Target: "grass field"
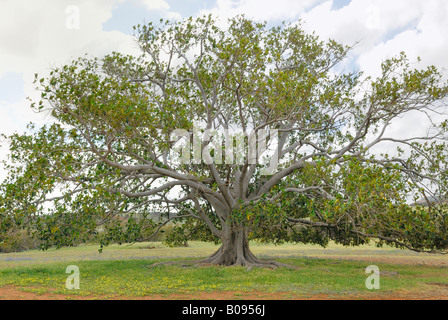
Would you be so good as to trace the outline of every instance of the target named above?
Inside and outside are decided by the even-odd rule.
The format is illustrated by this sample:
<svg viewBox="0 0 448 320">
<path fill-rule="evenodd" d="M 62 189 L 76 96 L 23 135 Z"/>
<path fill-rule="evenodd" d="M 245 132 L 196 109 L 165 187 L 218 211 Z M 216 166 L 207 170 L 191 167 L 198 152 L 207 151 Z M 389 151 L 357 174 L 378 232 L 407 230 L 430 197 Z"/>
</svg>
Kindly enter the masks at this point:
<svg viewBox="0 0 448 320">
<path fill-rule="evenodd" d="M 193 259 L 211 254 L 217 247 L 212 244 L 192 242 L 189 247 L 168 248 L 160 242 L 106 247 L 100 255 L 97 245 L 82 246 L 55 250 L 0 254 L 0 299 L 425 299 L 448 299 L 448 256 L 419 254 L 390 248 L 378 248 L 371 246 L 348 248 L 332 244 L 326 249 L 310 245 L 272 245 L 252 244 L 252 250 L 259 257 L 273 259 L 296 266 L 296 268 L 261 269 L 257 268 L 250 270 L 240 267 L 197 267 L 177 265 L 151 267 L 154 263 L 163 261 Z M 380 271 L 380 290 L 367 290 L 365 283 L 368 275 L 365 270 L 368 265 L 376 265 Z M 80 290 L 68 290 L 65 285 L 68 275 L 65 268 L 70 265 L 76 265 L 80 272 Z"/>
</svg>

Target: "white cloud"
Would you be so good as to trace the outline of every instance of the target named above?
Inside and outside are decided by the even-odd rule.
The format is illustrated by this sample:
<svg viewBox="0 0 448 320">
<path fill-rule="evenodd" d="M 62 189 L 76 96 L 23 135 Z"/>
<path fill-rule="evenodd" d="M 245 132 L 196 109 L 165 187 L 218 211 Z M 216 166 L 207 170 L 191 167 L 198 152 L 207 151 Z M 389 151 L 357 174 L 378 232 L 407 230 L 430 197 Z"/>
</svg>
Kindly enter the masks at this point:
<svg viewBox="0 0 448 320">
<path fill-rule="evenodd" d="M 293 19 L 297 18 L 300 14 L 304 13 L 306 8 L 310 7 L 323 0 L 304 0 L 300 1 L 294 0 L 278 0 L 274 1 L 268 0 L 218 0 L 215 9 L 201 11 L 201 14 L 211 13 L 218 16 L 223 19 L 232 17 L 239 14 L 244 14 L 248 17 L 258 20 L 272 20 Z"/>
<path fill-rule="evenodd" d="M 65 0 L 54 1 L 48 0 L 33 1 L 29 0 L 14 1 L 10 0 L 1 0 L 0 5 L 0 31 L 0 51 L 2 55 L 0 62 L 0 75 L 9 71 L 23 73 L 25 97 L 12 105 L 0 105 L 0 117 L 2 121 L 0 128 L 1 132 L 10 131 L 12 125 L 22 129 L 24 123 L 37 120 L 39 116 L 29 111 L 30 101 L 23 99 L 28 96 L 35 100 L 39 99 L 39 94 L 35 89 L 33 84 L 34 74 L 38 72 L 40 76 L 45 76 L 51 68 L 63 65 L 73 59 L 86 53 L 93 55 L 103 55 L 114 50 L 129 53 L 137 53 L 136 46 L 131 36 L 117 31 L 106 32 L 102 30 L 102 24 L 111 18 L 113 6 L 124 0 L 105 0 L 99 1 L 79 0 L 74 7 L 78 7 L 79 29 L 70 29 L 67 23 L 72 17 L 73 12 L 65 10 L 72 5 L 73 1 Z M 6 119 L 12 114 L 17 115 L 10 121 Z"/>
<path fill-rule="evenodd" d="M 125 0 L 103 0 L 99 1 L 81 0 L 74 1 L 68 0 L 41 0 L 37 1 L 29 0 L 14 1 L 10 0 L 0 0 L 0 50 L 2 57 L 0 61 L 0 76 L 8 72 L 21 73 L 23 77 L 24 96 L 19 98 L 15 101 L 0 104 L 0 133 L 10 134 L 24 131 L 27 123 L 32 122 L 41 124 L 49 120 L 44 114 L 37 114 L 31 110 L 29 101 L 26 96 L 38 102 L 39 94 L 35 89 L 33 83 L 35 73 L 44 76 L 49 72 L 50 68 L 60 66 L 79 56 L 83 55 L 87 52 L 91 55 L 102 55 L 115 50 L 127 53 L 137 53 L 136 45 L 131 36 L 117 31 L 105 32 L 102 26 L 104 22 L 111 18 L 113 6 Z M 71 29 L 68 20 L 79 18 L 79 28 Z M 4 158 L 8 148 L 4 144 L 0 148 L 0 158 Z M 74 11 L 66 10 L 70 5 L 79 9 Z M 69 16 L 75 12 L 79 13 L 78 17 Z M 0 179 L 3 177 L 0 169 Z"/>
<path fill-rule="evenodd" d="M 157 11 L 161 12 L 164 18 L 171 20 L 180 20 L 182 19 L 182 15 L 180 13 L 170 10 L 170 5 L 164 0 L 134 0 L 134 2 L 143 5 L 149 12 L 153 11 Z"/>
<path fill-rule="evenodd" d="M 169 4 L 166 1 L 162 0 L 138 0 L 149 10 L 169 10 L 170 8 Z"/>
<path fill-rule="evenodd" d="M 75 57 L 83 55 L 87 51 L 92 54 L 102 54 L 115 50 L 123 50 L 132 51 L 133 42 L 130 36 L 116 31 L 108 32 L 102 31 L 102 24 L 110 18 L 113 5 L 121 0 L 106 0 L 98 1 L 78 0 L 76 5 L 79 9 L 80 29 L 69 29 L 66 23 L 70 16 L 65 10 L 73 2 L 65 0 L 54 1 L 48 0 L 35 1 L 29 0 L 14 1 L 10 0 L 3 0 L 0 4 L 0 30 L 10 30 L 10 32 L 2 32 L 0 36 L 0 52 L 4 53 L 0 63 L 0 73 L 10 70 L 28 75 L 47 70 L 52 66 L 63 64 Z"/>
<path fill-rule="evenodd" d="M 327 1 L 307 12 L 301 16 L 305 23 L 305 27 L 310 31 L 315 30 L 323 39 L 332 38 L 349 45 L 359 42 L 353 51 L 357 58 L 360 68 L 368 74 L 378 74 L 381 62 L 386 58 L 397 55 L 402 51 L 407 52 L 410 58 L 415 60 L 420 55 L 424 63 L 447 67 L 446 53 L 448 48 L 448 2 L 444 0 L 429 0 L 425 1 L 413 0 L 352 0 L 350 4 L 338 10 L 331 10 L 333 1 Z"/>
</svg>

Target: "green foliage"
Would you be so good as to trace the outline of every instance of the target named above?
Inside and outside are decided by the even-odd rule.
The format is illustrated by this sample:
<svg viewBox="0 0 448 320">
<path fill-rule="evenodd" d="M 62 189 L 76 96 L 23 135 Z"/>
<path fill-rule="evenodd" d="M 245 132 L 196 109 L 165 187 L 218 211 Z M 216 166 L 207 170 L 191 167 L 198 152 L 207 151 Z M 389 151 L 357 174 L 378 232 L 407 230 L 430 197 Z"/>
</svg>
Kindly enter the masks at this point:
<svg viewBox="0 0 448 320">
<path fill-rule="evenodd" d="M 4 239 L 0 244 L 0 253 L 4 253 L 17 252 L 26 251 L 36 249 L 38 249 L 40 245 L 39 241 L 30 236 L 26 230 L 20 230 L 14 235 L 9 234 L 8 236 L 3 238 Z"/>
<path fill-rule="evenodd" d="M 444 75 L 432 66 L 422 70 L 414 69 L 404 53 L 383 62 L 381 75 L 374 79 L 357 72 L 335 72 L 334 67 L 345 59 L 350 48 L 332 40 L 322 41 L 314 34 L 306 33 L 300 24 L 286 24 L 271 28 L 241 16 L 230 19 L 224 29 L 210 15 L 176 22 L 167 21 L 138 25 L 134 28 L 142 56 L 134 57 L 114 52 L 101 58 L 81 57 L 64 66 L 53 69 L 47 78 L 35 77 L 35 86 L 41 93 L 41 101 L 32 104 L 33 110 L 50 113 L 53 123 L 39 128 L 30 125 L 28 132 L 7 137 L 11 153 L 5 166 L 10 174 L 0 186 L 0 241 L 5 243 L 25 229 L 40 242 L 42 248 L 69 246 L 95 238 L 103 245 L 153 239 L 166 223 L 178 221 L 164 240 L 171 245 L 181 245 L 192 239 L 217 242 L 231 239 L 232 232 L 243 229 L 248 239 L 276 243 L 291 242 L 312 243 L 324 246 L 331 240 L 346 245 L 360 245 L 374 238 L 383 243 L 429 252 L 444 251 L 448 248 L 447 211 L 444 205 L 412 206 L 408 203 L 430 193 L 448 199 L 448 121 L 433 121 L 432 115 L 445 112 L 440 110 L 448 96 L 448 84 L 443 81 Z M 277 170 L 268 175 L 262 173 L 263 165 L 249 163 L 249 155 L 240 155 L 243 163 L 176 163 L 171 153 L 176 143 L 171 136 L 174 130 L 182 129 L 198 135 L 206 128 L 221 132 L 228 128 L 239 128 L 248 136 L 262 129 L 279 130 L 279 161 Z M 431 119 L 430 136 L 404 139 L 385 136 L 393 121 L 411 112 L 420 112 Z M 397 152 L 378 155 L 370 152 L 378 143 L 398 143 Z M 202 141 L 199 152 L 209 149 L 211 156 L 219 155 L 225 148 L 222 143 Z M 160 213 L 161 220 L 154 221 L 152 213 Z M 205 128 L 193 128 L 196 122 Z"/>
<path fill-rule="evenodd" d="M 200 221 L 196 219 L 186 219 L 186 221 L 178 224 L 174 226 L 166 236 L 164 240 L 164 243 L 171 247 L 182 246 L 187 246 L 189 241 L 208 241 L 216 243 L 219 243 L 219 239 L 214 236 L 204 222 Z"/>
</svg>

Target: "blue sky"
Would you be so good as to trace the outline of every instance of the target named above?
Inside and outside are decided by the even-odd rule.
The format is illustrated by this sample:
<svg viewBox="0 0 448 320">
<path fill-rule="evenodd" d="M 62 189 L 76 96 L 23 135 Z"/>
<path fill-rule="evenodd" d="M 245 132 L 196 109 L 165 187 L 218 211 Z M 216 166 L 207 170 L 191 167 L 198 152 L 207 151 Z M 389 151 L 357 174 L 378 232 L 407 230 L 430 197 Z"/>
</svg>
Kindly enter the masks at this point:
<svg viewBox="0 0 448 320">
<path fill-rule="evenodd" d="M 132 26 L 140 23 L 152 21 L 158 21 L 162 18 L 166 18 L 167 16 L 166 11 L 162 9 L 148 9 L 144 4 L 137 1 L 124 1 L 126 2 L 119 3 L 112 9 L 112 17 L 103 24 L 103 31 L 119 31 L 125 33 L 132 33 Z M 179 1 L 172 0 L 168 1 L 164 1 L 168 4 L 170 11 L 181 14 L 182 17 L 195 16 L 198 12 L 212 8 L 216 5 L 216 1 L 198 0 L 191 0 Z"/>
<path fill-rule="evenodd" d="M 24 91 L 23 74 L 20 72 L 8 71 L 3 73 L 0 79 L 0 91 L 1 103 L 6 104 L 12 103 L 19 100 L 24 96 Z"/>
<path fill-rule="evenodd" d="M 108 0 L 1 0 L 0 8 L 0 132 L 8 134 L 23 131 L 28 122 L 45 123 L 49 117 L 30 111 L 28 97 L 37 101 L 39 95 L 32 83 L 35 72 L 43 76 L 53 67 L 62 65 L 70 60 L 87 52 L 92 55 L 101 55 L 114 51 L 138 55 L 137 46 L 131 36 L 132 26 L 145 21 L 156 21 L 162 18 L 178 19 L 210 13 L 225 19 L 242 13 L 251 18 L 273 24 L 283 20 L 292 21 L 302 20 L 307 30 L 314 31 L 324 39 L 333 38 L 346 44 L 359 43 L 353 51 L 352 60 L 348 67 L 356 67 L 374 76 L 378 71 L 381 61 L 404 50 L 411 59 L 422 58 L 424 63 L 448 69 L 448 0 L 275 0 Z M 396 130 L 403 130 L 410 125 L 403 122 L 402 126 L 398 125 Z M 7 152 L 4 145 L 0 150 L 0 158 Z"/>
<path fill-rule="evenodd" d="M 333 3 L 332 9 L 337 10 L 338 10 L 350 4 L 351 0 L 334 0 Z"/>
</svg>

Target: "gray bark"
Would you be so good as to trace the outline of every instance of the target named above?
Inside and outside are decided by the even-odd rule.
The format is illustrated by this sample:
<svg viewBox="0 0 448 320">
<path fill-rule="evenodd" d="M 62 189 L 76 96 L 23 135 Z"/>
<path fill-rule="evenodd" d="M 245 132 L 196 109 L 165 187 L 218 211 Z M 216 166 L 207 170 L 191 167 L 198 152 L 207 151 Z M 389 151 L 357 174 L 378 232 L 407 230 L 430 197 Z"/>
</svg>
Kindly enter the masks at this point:
<svg viewBox="0 0 448 320">
<path fill-rule="evenodd" d="M 221 239 L 222 243 L 221 247 L 209 257 L 199 262 L 206 264 L 227 266 L 236 266 L 257 267 L 276 267 L 285 266 L 290 267 L 290 266 L 273 261 L 267 261 L 258 259 L 252 252 L 249 247 L 249 243 L 246 228 L 241 224 L 227 224 L 223 230 Z"/>
</svg>

